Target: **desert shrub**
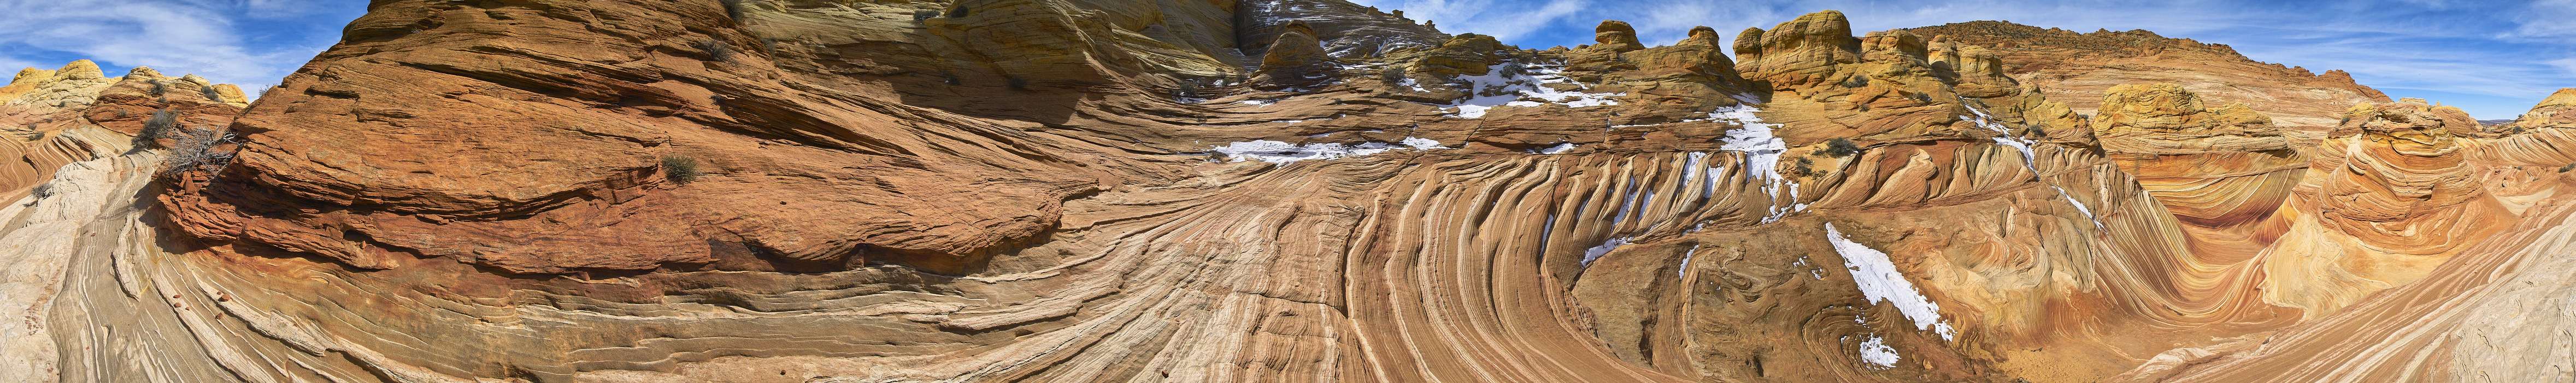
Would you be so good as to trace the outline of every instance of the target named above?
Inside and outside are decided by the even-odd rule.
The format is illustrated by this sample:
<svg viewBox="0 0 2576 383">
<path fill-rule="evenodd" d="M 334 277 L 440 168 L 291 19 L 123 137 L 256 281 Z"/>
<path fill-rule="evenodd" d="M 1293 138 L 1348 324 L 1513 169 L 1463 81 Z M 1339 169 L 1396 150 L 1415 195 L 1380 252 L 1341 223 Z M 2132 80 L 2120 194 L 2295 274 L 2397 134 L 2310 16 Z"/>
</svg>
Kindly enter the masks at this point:
<svg viewBox="0 0 2576 383">
<path fill-rule="evenodd" d="M 1869 83 L 1868 77 L 1855 75 L 1848 78 L 1844 81 L 1842 85 L 1847 88 L 1858 88 L 1867 86 Z"/>
<path fill-rule="evenodd" d="M 1381 80 L 1390 86 L 1394 86 L 1402 84 L 1407 77 L 1405 72 L 1409 69 L 1399 64 L 1394 66 L 1390 66 L 1381 73 Z"/>
<path fill-rule="evenodd" d="M 715 39 L 708 39 L 692 42 L 691 46 L 704 52 L 712 61 L 726 62 L 730 62 L 734 59 L 735 52 L 728 44 L 721 40 Z"/>
<path fill-rule="evenodd" d="M 918 22 L 940 17 L 941 12 L 937 10 L 925 9 L 915 11 L 913 15 L 913 19 Z"/>
<path fill-rule="evenodd" d="M 49 198 L 57 194 L 53 184 L 49 182 L 47 183 L 39 184 L 31 190 L 31 195 L 37 199 Z"/>
<path fill-rule="evenodd" d="M 1501 76 L 1505 78 L 1519 78 L 1526 74 L 1527 70 L 1523 65 L 1518 62 L 1505 62 L 1499 70 Z"/>
<path fill-rule="evenodd" d="M 661 167 L 667 178 L 677 183 L 686 184 L 693 182 L 699 178 L 702 174 L 699 168 L 698 161 L 691 157 L 676 155 L 668 155 L 661 158 Z"/>
<path fill-rule="evenodd" d="M 135 137 L 133 142 L 134 150 L 147 150 L 154 142 L 167 135 L 176 128 L 178 113 L 167 109 L 161 109 L 153 112 L 146 120 L 142 128 Z"/>
<path fill-rule="evenodd" d="M 1835 138 L 1827 142 L 1827 147 L 1821 153 L 1831 157 L 1846 157 L 1860 153 L 1860 148 L 1850 140 L 1842 138 Z"/>
<path fill-rule="evenodd" d="M 166 84 L 160 80 L 155 80 L 151 82 L 150 95 L 159 96 L 165 94 L 167 90 Z"/>
<path fill-rule="evenodd" d="M 228 132 L 209 129 L 178 128 L 165 133 L 171 135 L 172 143 L 165 155 L 163 173 L 175 173 L 200 170 L 210 171 L 220 169 L 234 160 L 234 153 L 218 150 L 221 145 L 232 141 L 235 137 Z"/>
<path fill-rule="evenodd" d="M 745 11 L 744 0 L 720 0 L 729 18 L 739 20 L 744 17 Z"/>
<path fill-rule="evenodd" d="M 1197 98 L 1200 90 L 1196 80 L 1186 79 L 1179 80 L 1175 92 L 1175 96 L 1179 98 Z"/>
<path fill-rule="evenodd" d="M 953 18 L 961 18 L 969 16 L 969 9 L 963 6 L 959 6 L 949 11 L 946 15 L 946 17 Z"/>
<path fill-rule="evenodd" d="M 760 41 L 763 54 L 773 58 L 777 56 L 777 47 L 780 40 L 775 38 L 762 38 Z"/>
<path fill-rule="evenodd" d="M 2576 164 L 2570 164 L 2559 168 L 2558 172 L 2564 173 L 2572 171 L 2576 171 Z"/>
<path fill-rule="evenodd" d="M 200 91 L 207 100 L 220 102 L 225 101 L 225 97 L 221 93 L 217 87 L 213 85 L 208 85 L 201 88 Z"/>
<path fill-rule="evenodd" d="M 1804 176 L 1814 174 L 1813 164 L 1813 160 L 1805 157 L 1799 157 L 1793 162 L 1792 175 Z"/>
</svg>

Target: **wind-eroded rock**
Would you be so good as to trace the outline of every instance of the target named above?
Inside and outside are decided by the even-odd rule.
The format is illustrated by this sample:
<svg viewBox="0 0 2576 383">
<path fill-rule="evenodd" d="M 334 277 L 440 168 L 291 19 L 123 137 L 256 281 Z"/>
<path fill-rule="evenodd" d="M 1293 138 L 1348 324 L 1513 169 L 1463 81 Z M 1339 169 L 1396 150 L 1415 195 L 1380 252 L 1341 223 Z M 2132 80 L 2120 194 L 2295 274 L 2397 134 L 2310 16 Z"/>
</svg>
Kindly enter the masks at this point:
<svg viewBox="0 0 2576 383">
<path fill-rule="evenodd" d="M 2344 107 L 2358 102 L 2389 101 L 2388 97 L 2375 89 L 2355 83 L 2348 73 L 2336 69 L 2317 74 L 2307 69 L 2252 61 L 2226 45 L 2202 43 L 2191 39 L 2169 38 L 2144 30 L 2080 32 L 1995 21 L 1976 21 L 1907 29 L 1919 34 L 1936 35 L 1962 46 L 1982 47 L 2002 58 L 2005 71 L 2085 114 L 2097 113 L 2098 102 L 2113 87 L 2127 84 L 2174 83 L 2208 98 L 2242 103 L 2275 119 L 2272 124 L 2294 131 L 2302 143 L 2314 142 L 2336 125 Z"/>
<path fill-rule="evenodd" d="M 239 88 L 229 84 L 216 84 L 194 74 L 171 79 L 150 68 L 137 67 L 123 77 L 105 77 L 94 62 L 79 59 L 57 70 L 24 69 L 7 86 L 0 86 L 0 158 L 10 159 L 0 162 L 0 196 L 15 196 L 48 179 L 62 166 L 127 151 L 136 141 L 130 138 L 144 133 L 146 124 L 157 115 L 168 115 L 170 122 L 164 129 L 220 130 L 248 104 Z M 154 144 L 167 144 L 169 135 L 155 135 Z"/>
<path fill-rule="evenodd" d="M 0 310 L 35 319 L 1 326 L 0 377 L 53 374 L 90 380 L 732 382 L 1046 381 L 2098 381 L 2109 378 L 2300 381 L 2324 379 L 2305 360 L 2344 358 L 2409 374 L 2478 363 L 2543 367 L 2550 359 L 2431 359 L 2443 351 L 2547 348 L 2539 342 L 2440 343 L 2413 323 L 2467 323 L 2409 304 L 2451 301 L 2514 272 L 2515 261 L 2565 249 L 2574 128 L 2460 128 L 2457 110 L 2401 102 L 2364 105 L 2323 145 L 2298 144 L 2264 106 L 2228 106 L 2186 84 L 2109 87 L 2089 117 L 2015 70 L 2012 48 L 1905 30 L 1853 35 L 1840 12 L 1820 12 L 1739 36 L 1731 59 L 1708 27 L 1671 46 L 1645 47 L 1625 23 L 1603 23 L 1597 45 L 1529 51 L 1477 34 L 1450 37 L 1399 16 L 1335 0 L 1194 1 L 1016 0 L 913 2 L 541 0 L 499 3 L 379 2 L 333 47 L 229 126 L 243 137 L 229 166 L 154 172 L 151 147 L 54 178 L 79 185 L 1 209 L 0 258 L 31 266 L 2 272 Z M 152 101 L 146 85 L 200 82 L 140 73 L 98 85 L 102 105 Z M 211 109 L 232 99 L 219 89 L 203 102 L 172 94 L 166 107 Z M 2400 316 L 2429 319 L 2386 326 L 2346 326 Z"/>
</svg>

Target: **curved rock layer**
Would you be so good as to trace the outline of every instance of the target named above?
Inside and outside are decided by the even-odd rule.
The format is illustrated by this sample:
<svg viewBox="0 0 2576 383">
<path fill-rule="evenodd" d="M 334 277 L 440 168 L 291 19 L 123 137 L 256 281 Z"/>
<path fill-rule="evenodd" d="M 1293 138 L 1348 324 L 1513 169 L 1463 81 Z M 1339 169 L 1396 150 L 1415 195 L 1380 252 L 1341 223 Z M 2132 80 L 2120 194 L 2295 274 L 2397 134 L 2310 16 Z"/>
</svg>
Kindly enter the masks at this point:
<svg viewBox="0 0 2576 383">
<path fill-rule="evenodd" d="M 2273 118 L 2273 124 L 2287 128 L 2303 142 L 2312 142 L 2337 125 L 2343 108 L 2360 102 L 2389 102 L 2389 97 L 2375 89 L 2355 83 L 2350 74 L 2338 69 L 2317 73 L 2304 68 L 2253 61 L 2225 45 L 2161 36 L 2147 30 L 2079 32 L 1996 21 L 1977 21 L 1907 29 L 1919 34 L 1943 36 L 1944 40 L 1964 46 L 1982 46 L 2005 61 L 2004 72 L 2040 88 L 2052 98 L 2061 99 L 2078 112 L 2093 113 L 2113 87 L 2130 84 L 2174 83 L 2214 99 L 2240 102 Z"/>
<path fill-rule="evenodd" d="M 16 198 L 28 194 L 34 186 L 53 178 L 54 171 L 67 165 L 125 152 L 137 144 L 134 139 L 158 111 L 169 111 L 173 127 L 220 130 L 248 104 L 239 88 L 230 84 L 214 84 L 193 74 L 171 79 L 150 68 L 139 67 L 122 77 L 105 77 L 95 63 L 81 59 L 56 70 L 24 69 L 0 90 L 0 137 L 0 165 L 0 197 Z"/>
<path fill-rule="evenodd" d="M 1361 56 L 1333 52 L 1333 43 L 1413 23 L 1339 2 L 1283 1 L 1289 10 L 1232 9 L 1275 2 L 1116 4 L 1058 0 L 973 0 L 935 6 L 907 3 L 542 0 L 522 3 L 380 2 L 333 48 L 228 125 L 243 140 L 224 164 L 163 171 L 175 149 L 141 150 L 78 163 L 51 178 L 54 191 L 0 209 L 0 257 L 12 261 L 0 309 L 39 321 L 9 321 L 0 380 L 541 382 L 1238 381 L 1850 381 L 2353 380 L 2470 374 L 2547 363 L 2547 356 L 2472 357 L 2558 347 L 2540 340 L 2467 344 L 2426 331 L 2525 336 L 2452 308 L 2522 304 L 2568 284 L 2519 272 L 2566 247 L 2568 129 L 2542 117 L 2504 129 L 2477 127 L 2456 110 L 2417 103 L 2347 105 L 2351 118 L 2317 146 L 2297 145 L 2257 107 L 2208 104 L 2185 85 L 2112 88 L 2091 116 L 2005 73 L 2010 56 L 1901 30 L 1854 36 L 1842 13 L 1826 11 L 1738 35 L 1728 58 L 1710 27 L 1672 46 L 1644 47 L 1625 23 L 1603 23 L 1596 46 L 1527 51 L 1472 33 Z M 1222 15 L 1295 13 L 1332 15 L 1264 27 Z M 1213 52 L 1274 45 L 1256 61 Z M 1265 36 L 1231 45 L 1209 36 Z"/>
</svg>

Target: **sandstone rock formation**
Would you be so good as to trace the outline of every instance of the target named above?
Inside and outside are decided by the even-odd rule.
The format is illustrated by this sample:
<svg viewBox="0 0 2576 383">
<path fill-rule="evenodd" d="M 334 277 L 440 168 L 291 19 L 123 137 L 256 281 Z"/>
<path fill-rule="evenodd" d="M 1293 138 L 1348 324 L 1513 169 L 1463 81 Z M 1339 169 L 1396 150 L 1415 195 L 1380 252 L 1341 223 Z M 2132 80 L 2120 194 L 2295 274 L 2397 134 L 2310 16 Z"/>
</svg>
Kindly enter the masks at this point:
<svg viewBox="0 0 2576 383">
<path fill-rule="evenodd" d="M 2571 321 L 2478 316 L 2459 309 L 2566 311 L 2547 297 L 2576 287 L 2543 271 L 2571 245 L 2576 127 L 2554 116 L 2576 102 L 2555 98 L 2510 127 L 2482 127 L 2456 109 L 2413 101 L 2340 104 L 2330 130 L 2280 123 L 2307 101 L 2229 99 L 2182 83 L 2121 83 L 2072 100 L 2016 67 L 2017 47 L 1917 29 L 1854 34 L 1843 14 L 1827 10 L 1737 35 L 1729 58 L 1712 27 L 1670 46 L 1644 47 L 1625 23 L 1603 22 L 1595 45 L 1534 51 L 1337 1 L 1147 2 L 988 0 L 930 3 L 537 0 L 511 3 L 378 2 L 339 43 L 238 116 L 202 116 L 239 136 L 229 161 L 172 168 L 176 144 L 97 154 L 50 176 L 52 192 L 0 207 L 0 261 L 9 260 L 0 309 L 29 320 L 0 324 L 0 380 L 541 382 L 1242 381 L 1962 381 L 2527 379 L 2553 361 L 2545 335 Z M 59 88 L 97 89 L 82 117 L 108 138 L 145 134 L 101 107 L 219 108 L 238 92 L 160 102 L 143 84 L 203 82 L 138 71 L 119 81 L 38 73 Z"/>
<path fill-rule="evenodd" d="M 215 84 L 193 74 L 171 79 L 152 69 L 139 66 L 123 77 L 106 77 L 95 63 L 81 59 L 56 70 L 29 68 L 20 71 L 6 86 L 0 86 L 0 137 L 0 170 L 0 196 L 21 197 L 38 184 L 53 178 L 53 171 L 69 164 L 119 154 L 134 146 L 133 137 L 142 133 L 157 112 L 167 111 L 175 128 L 220 129 L 249 102 L 238 87 L 230 84 Z"/>
<path fill-rule="evenodd" d="M 2389 101 L 2388 97 L 2375 89 L 2355 83 L 2348 73 L 2336 69 L 2317 74 L 2307 69 L 2249 60 L 2227 45 L 2203 43 L 2191 39 L 2169 38 L 2144 30 L 2080 32 L 1995 21 L 1977 21 L 1907 29 L 1918 34 L 1940 36 L 1959 45 L 1982 47 L 1997 54 L 2005 64 L 2004 71 L 2032 85 L 2081 113 L 2092 114 L 2109 89 L 2123 84 L 2176 83 L 2207 98 L 2246 105 L 2275 118 L 2274 124 L 2298 132 L 2303 142 L 2314 142 L 2319 134 L 2336 126 L 2343 107 L 2360 102 Z"/>
</svg>

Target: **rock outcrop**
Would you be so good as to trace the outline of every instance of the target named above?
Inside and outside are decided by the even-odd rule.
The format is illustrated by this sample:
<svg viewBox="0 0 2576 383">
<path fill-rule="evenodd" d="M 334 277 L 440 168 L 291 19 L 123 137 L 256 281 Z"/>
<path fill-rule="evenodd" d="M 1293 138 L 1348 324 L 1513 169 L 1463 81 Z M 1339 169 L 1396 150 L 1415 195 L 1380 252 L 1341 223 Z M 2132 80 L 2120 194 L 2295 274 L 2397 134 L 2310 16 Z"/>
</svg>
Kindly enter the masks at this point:
<svg viewBox="0 0 2576 383">
<path fill-rule="evenodd" d="M 22 196 L 38 184 L 53 178 L 54 170 L 70 164 L 119 154 L 140 143 L 132 138 L 143 134 L 156 115 L 168 115 L 170 129 L 220 130 L 248 104 L 239 88 L 230 84 L 216 84 L 193 74 L 171 79 L 150 68 L 138 67 L 123 77 L 106 77 L 95 63 L 81 59 L 56 70 L 24 69 L 0 90 L 0 160 L 0 187 L 0 197 Z M 151 135 L 156 145 L 168 143 L 169 135 Z"/>
<path fill-rule="evenodd" d="M 2004 71 L 2066 103 L 2079 113 L 2092 114 L 2100 107 L 2097 103 L 2110 88 L 2125 84 L 2174 83 L 2210 99 L 2243 104 L 2274 118 L 2273 124 L 2293 130 L 2304 143 L 2319 140 L 2322 133 L 2337 126 L 2343 107 L 2362 102 L 2390 102 L 2386 94 L 2354 82 L 2348 73 L 2337 69 L 2318 73 L 2302 68 L 2252 61 L 2224 44 L 2203 43 L 2190 39 L 2170 38 L 2141 30 L 2082 33 L 1996 21 L 1977 21 L 1907 29 L 1918 34 L 1936 36 L 1959 45 L 1981 47 L 1996 54 L 2005 64 Z"/>
<path fill-rule="evenodd" d="M 2521 274 L 2568 248 L 2576 130 L 2540 110 L 2509 128 L 2480 126 L 2456 109 L 2409 101 L 2337 104 L 2330 130 L 2280 123 L 2317 105 L 2227 98 L 2187 83 L 2137 83 L 2064 93 L 2016 62 L 2024 46 L 1912 29 L 1855 34 L 1841 12 L 1823 11 L 1738 35 L 1730 58 L 1711 27 L 1669 46 L 1644 46 L 1625 22 L 1601 23 L 1595 45 L 1530 50 L 1335 0 L 1237 1 L 968 0 L 956 3 L 538 0 L 505 3 L 378 2 L 340 42 L 235 118 L 214 118 L 238 91 L 156 92 L 149 85 L 204 85 L 140 70 L 119 80 L 38 73 L 55 84 L 0 89 L 95 89 L 74 115 L 105 136 L 153 135 L 115 110 L 191 111 L 169 125 L 220 125 L 239 139 L 204 147 L 230 161 L 172 162 L 200 146 L 157 141 L 76 163 L 0 212 L 0 257 L 17 264 L 0 288 L 0 310 L 29 319 L 0 326 L 0 380 L 760 382 L 1019 381 L 1864 381 L 2071 382 L 2136 379 L 2295 381 L 2463 376 L 2460 367 L 2545 369 L 2550 357 L 2478 357 L 2556 347 L 2537 340 L 2565 323 L 2462 314 L 2456 307 L 2565 311 L 2531 298 L 2564 292 L 2564 278 Z"/>
</svg>

